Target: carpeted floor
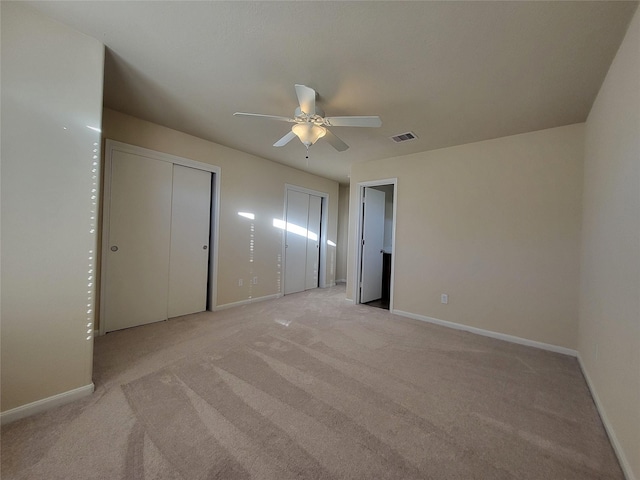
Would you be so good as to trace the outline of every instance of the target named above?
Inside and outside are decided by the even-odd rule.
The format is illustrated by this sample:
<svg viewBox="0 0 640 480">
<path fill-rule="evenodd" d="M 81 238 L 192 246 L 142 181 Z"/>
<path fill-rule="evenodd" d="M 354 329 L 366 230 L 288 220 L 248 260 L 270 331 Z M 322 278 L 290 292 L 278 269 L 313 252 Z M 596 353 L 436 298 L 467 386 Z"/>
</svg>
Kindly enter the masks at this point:
<svg viewBox="0 0 640 480">
<path fill-rule="evenodd" d="M 109 334 L 95 340 L 94 393 L 91 397 L 2 427 L 2 479 L 274 479 L 624 479 L 575 358 L 569 357 L 394 316 L 385 310 L 346 303 L 344 287 L 312 291 L 214 313 L 203 313 Z"/>
</svg>

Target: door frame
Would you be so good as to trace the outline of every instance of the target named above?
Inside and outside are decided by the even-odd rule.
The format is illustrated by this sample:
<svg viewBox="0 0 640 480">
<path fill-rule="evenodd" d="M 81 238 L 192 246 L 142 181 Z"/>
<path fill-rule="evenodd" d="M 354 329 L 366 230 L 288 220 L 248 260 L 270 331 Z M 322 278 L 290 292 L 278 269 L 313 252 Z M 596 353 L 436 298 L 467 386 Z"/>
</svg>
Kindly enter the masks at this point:
<svg viewBox="0 0 640 480">
<path fill-rule="evenodd" d="M 329 193 L 322 192 L 299 186 L 285 183 L 283 214 L 283 220 L 286 225 L 288 198 L 288 192 L 291 190 L 316 196 L 321 197 L 321 220 L 320 243 L 319 282 L 319 288 L 327 288 L 326 277 L 326 268 L 328 215 L 329 197 Z M 285 288 L 286 250 L 285 246 L 286 240 L 286 229 L 282 229 L 282 270 L 280 276 L 282 280 L 280 288 L 280 295 L 284 296 Z"/>
<path fill-rule="evenodd" d="M 208 311 L 213 311 L 217 303 L 218 252 L 219 236 L 219 217 L 221 168 L 217 166 L 117 141 L 106 138 L 105 143 L 104 169 L 103 173 L 104 183 L 101 201 L 102 209 L 102 217 L 100 261 L 99 334 L 104 336 L 106 328 L 104 321 L 106 276 L 106 261 L 109 248 L 109 232 L 111 185 L 112 157 L 114 151 L 137 155 L 160 161 L 206 171 L 212 173 L 210 236 L 208 285 L 207 298 Z"/>
<path fill-rule="evenodd" d="M 357 217 L 355 241 L 354 270 L 353 294 L 354 304 L 361 304 L 361 293 L 362 271 L 361 267 L 362 257 L 362 246 L 363 224 L 364 217 L 363 212 L 364 197 L 365 187 L 372 187 L 390 185 L 394 185 L 393 202 L 392 239 L 391 276 L 390 283 L 390 296 L 389 311 L 393 313 L 394 305 L 394 293 L 395 273 L 396 251 L 396 227 L 397 209 L 398 181 L 397 177 L 385 179 L 360 182 L 357 183 L 358 190 L 357 197 Z"/>
</svg>

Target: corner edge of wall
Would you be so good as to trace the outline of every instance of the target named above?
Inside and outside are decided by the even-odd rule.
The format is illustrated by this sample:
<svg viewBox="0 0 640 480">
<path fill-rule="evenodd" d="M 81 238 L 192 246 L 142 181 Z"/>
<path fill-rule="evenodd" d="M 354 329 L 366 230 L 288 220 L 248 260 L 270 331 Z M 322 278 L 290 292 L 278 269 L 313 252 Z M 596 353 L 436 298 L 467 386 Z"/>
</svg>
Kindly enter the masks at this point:
<svg viewBox="0 0 640 480">
<path fill-rule="evenodd" d="M 615 434 L 613 427 L 609 421 L 598 395 L 590 378 L 587 372 L 585 365 L 579 352 L 578 351 L 577 357 L 580 368 L 591 395 L 606 432 L 620 465 L 624 475 L 627 480 L 637 480 L 634 474 L 623 450 Z"/>
</svg>

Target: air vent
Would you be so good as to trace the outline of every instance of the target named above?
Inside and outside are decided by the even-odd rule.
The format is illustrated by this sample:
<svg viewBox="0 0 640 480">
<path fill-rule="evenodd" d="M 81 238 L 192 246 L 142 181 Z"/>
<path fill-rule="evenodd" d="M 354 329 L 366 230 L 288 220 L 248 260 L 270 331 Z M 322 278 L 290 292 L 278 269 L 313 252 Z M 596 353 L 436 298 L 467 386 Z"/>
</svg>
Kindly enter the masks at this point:
<svg viewBox="0 0 640 480">
<path fill-rule="evenodd" d="M 396 135 L 389 137 L 396 143 L 400 143 L 417 139 L 418 138 L 416 134 L 412 132 L 407 132 Z"/>
</svg>

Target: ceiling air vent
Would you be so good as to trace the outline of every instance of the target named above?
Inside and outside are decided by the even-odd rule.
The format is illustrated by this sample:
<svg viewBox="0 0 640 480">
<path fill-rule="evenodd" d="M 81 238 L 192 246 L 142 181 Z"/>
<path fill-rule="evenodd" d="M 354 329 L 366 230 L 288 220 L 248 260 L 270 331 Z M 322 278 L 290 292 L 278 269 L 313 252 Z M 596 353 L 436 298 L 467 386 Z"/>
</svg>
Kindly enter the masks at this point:
<svg viewBox="0 0 640 480">
<path fill-rule="evenodd" d="M 418 138 L 416 134 L 412 132 L 405 132 L 407 133 L 403 133 L 389 137 L 396 143 L 400 143 L 417 139 Z"/>
</svg>

